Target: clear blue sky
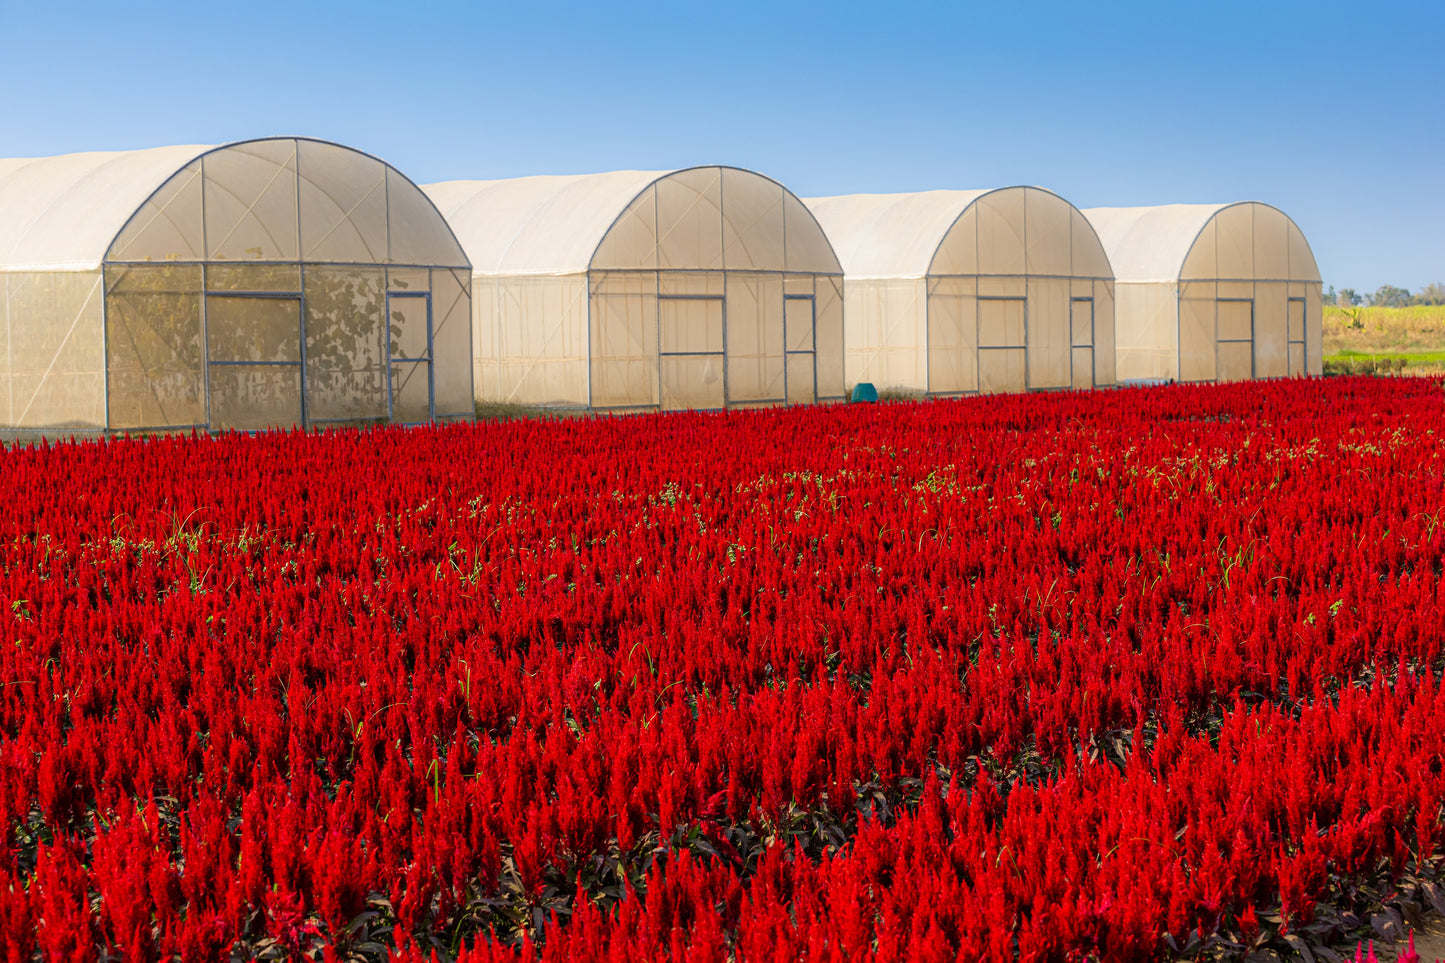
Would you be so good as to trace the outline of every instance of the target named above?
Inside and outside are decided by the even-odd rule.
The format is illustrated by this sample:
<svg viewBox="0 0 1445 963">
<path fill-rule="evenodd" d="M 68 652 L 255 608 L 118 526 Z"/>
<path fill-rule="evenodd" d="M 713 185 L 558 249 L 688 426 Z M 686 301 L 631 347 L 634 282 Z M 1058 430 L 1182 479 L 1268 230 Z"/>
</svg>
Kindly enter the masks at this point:
<svg viewBox="0 0 1445 963">
<path fill-rule="evenodd" d="M 725 2 L 702 3 L 397 3 L 252 0 L 243 4 L 0 0 L 0 156 L 25 156 L 298 133 L 333 139 L 382 156 L 419 182 L 730 162 L 773 175 L 801 195 L 1035 184 L 1051 187 L 1081 207 L 1258 199 L 1277 204 L 1298 221 L 1313 245 L 1327 285 L 1370 290 L 1386 282 L 1414 289 L 1445 275 L 1445 1 L 1273 3 L 1256 0 L 985 4 Z"/>
</svg>

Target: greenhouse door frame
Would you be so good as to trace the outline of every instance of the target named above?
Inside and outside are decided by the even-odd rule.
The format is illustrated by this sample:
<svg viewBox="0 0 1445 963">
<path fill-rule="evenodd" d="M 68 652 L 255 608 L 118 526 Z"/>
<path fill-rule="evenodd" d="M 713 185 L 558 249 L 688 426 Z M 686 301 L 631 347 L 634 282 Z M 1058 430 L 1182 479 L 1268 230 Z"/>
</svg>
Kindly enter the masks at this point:
<svg viewBox="0 0 1445 963">
<path fill-rule="evenodd" d="M 811 387 L 809 400 L 800 403 L 807 404 L 816 403 L 818 397 L 817 384 L 817 354 L 816 350 L 817 320 L 816 294 L 802 294 L 790 295 L 784 294 L 784 381 L 783 402 L 785 406 L 794 404 L 788 377 L 789 362 L 795 356 L 801 358 L 806 355 L 811 372 Z M 805 350 L 789 348 L 787 316 L 788 302 L 808 302 L 810 315 L 809 330 L 809 349 Z"/>
<path fill-rule="evenodd" d="M 1286 341 L 1287 345 L 1286 364 L 1287 376 L 1308 375 L 1308 312 L 1307 299 L 1302 297 L 1289 297 L 1287 301 L 1286 324 Z M 1296 305 L 1299 305 L 1300 319 L 1300 336 L 1297 340 L 1290 330 Z M 1302 361 L 1299 371 L 1293 370 L 1291 366 L 1293 350 L 1297 344 L 1300 348 Z"/>
<path fill-rule="evenodd" d="M 1032 390 L 1031 386 L 1029 356 L 1029 301 L 1027 296 L 999 295 L 978 295 L 975 299 L 975 349 L 977 356 L 975 391 L 980 394 L 1001 392 L 984 392 L 984 359 L 989 353 L 1022 351 L 1023 355 L 1023 384 L 1019 390 L 1026 391 Z M 992 302 L 1014 303 L 1019 305 L 1022 316 L 1022 340 L 1020 344 L 983 344 L 983 322 L 984 304 Z M 1016 389 L 1007 389 L 1004 393 L 1008 393 Z"/>
<path fill-rule="evenodd" d="M 225 290 L 212 291 L 208 289 L 209 278 L 204 278 L 202 285 L 202 336 L 205 348 L 204 357 L 205 398 L 207 429 L 212 432 L 230 430 L 254 431 L 259 429 L 218 428 L 214 423 L 212 367 L 259 368 L 263 367 L 284 368 L 296 368 L 298 373 L 299 397 L 298 401 L 299 421 L 293 427 L 305 429 L 309 427 L 307 397 L 305 319 L 305 292 Z M 212 300 L 292 302 L 297 308 L 297 361 L 217 360 L 211 356 L 211 304 Z M 285 431 L 286 426 L 273 426 Z"/>
<path fill-rule="evenodd" d="M 657 410 L 662 411 L 689 410 L 726 410 L 731 404 L 728 377 L 728 316 L 726 295 L 700 294 L 658 294 L 657 299 L 658 306 L 657 313 Z M 663 350 L 664 326 L 662 316 L 662 307 L 665 303 L 704 302 L 718 305 L 721 319 L 721 351 L 693 351 Z M 665 397 L 666 387 L 664 367 L 668 359 L 681 359 L 685 358 L 716 358 L 722 374 L 722 408 L 704 408 L 692 409 L 687 406 L 670 408 Z"/>
<path fill-rule="evenodd" d="M 1248 344 L 1250 356 L 1249 380 L 1257 379 L 1257 365 L 1255 340 L 1257 319 L 1256 314 L 1255 298 L 1227 297 L 1216 297 L 1215 322 L 1216 351 L 1215 364 L 1215 382 L 1220 381 L 1221 361 L 1220 346 L 1230 344 Z M 1250 314 L 1248 338 L 1219 338 L 1220 304 L 1248 304 Z"/>
<path fill-rule="evenodd" d="M 1095 376 L 1096 364 L 1094 356 L 1095 348 L 1095 327 L 1096 323 L 1094 298 L 1090 296 L 1070 297 L 1069 323 L 1070 327 L 1070 388 L 1081 388 L 1075 367 L 1076 352 L 1088 349 L 1090 362 L 1088 376 L 1089 383 L 1087 387 L 1092 388 L 1097 386 Z M 1083 305 L 1087 305 L 1088 314 L 1087 335 L 1087 342 L 1080 341 L 1080 333 L 1074 322 L 1074 311 Z"/>
<path fill-rule="evenodd" d="M 428 401 L 427 418 L 425 422 L 405 421 L 400 423 L 411 425 L 435 422 L 435 380 L 432 303 L 430 291 L 388 291 L 386 295 L 385 314 L 387 387 L 387 414 L 389 423 L 395 423 L 395 399 L 396 395 L 395 374 L 398 365 L 425 365 Z M 400 358 L 393 356 L 392 323 L 392 302 L 397 301 L 420 301 L 425 303 L 426 351 L 425 358 Z"/>
</svg>

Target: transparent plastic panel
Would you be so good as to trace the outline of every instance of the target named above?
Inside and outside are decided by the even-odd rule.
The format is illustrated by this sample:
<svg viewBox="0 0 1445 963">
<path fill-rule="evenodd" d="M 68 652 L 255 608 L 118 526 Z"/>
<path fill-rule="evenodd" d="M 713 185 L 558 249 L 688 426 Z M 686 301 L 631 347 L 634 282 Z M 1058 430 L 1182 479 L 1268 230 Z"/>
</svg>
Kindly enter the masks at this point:
<svg viewBox="0 0 1445 963">
<path fill-rule="evenodd" d="M 657 361 L 658 325 L 657 274 L 649 272 L 599 273 L 593 274 L 590 304 L 591 405 L 598 408 L 658 405 L 658 372 Z"/>
<path fill-rule="evenodd" d="M 1251 380 L 1253 376 L 1253 351 L 1251 342 L 1228 342 L 1220 341 L 1217 346 L 1217 380 L 1221 382 L 1234 382 Z"/>
<path fill-rule="evenodd" d="M 103 294 L 101 271 L 80 272 L 32 272 L 0 275 L 0 283 L 8 284 L 9 425 L 28 428 L 61 427 L 102 427 L 105 423 L 104 353 L 102 328 Z"/>
<path fill-rule="evenodd" d="M 1252 341 L 1254 336 L 1254 302 L 1245 300 L 1229 300 L 1219 299 L 1216 304 L 1217 339 L 1222 342 L 1227 341 Z"/>
<path fill-rule="evenodd" d="M 1023 348 L 1011 349 L 981 349 L 978 353 L 979 375 L 979 391 L 985 394 L 1023 392 L 1026 388 L 1026 352 Z"/>
<path fill-rule="evenodd" d="M 308 261 L 384 263 L 388 260 L 386 167 L 380 161 L 340 146 L 304 140 L 299 142 L 299 193 L 301 258 Z"/>
<path fill-rule="evenodd" d="M 979 275 L 1022 275 L 1026 273 L 1025 230 L 1025 190 L 1015 188 L 995 192 L 982 197 L 973 204 L 978 213 L 978 241 Z"/>
<path fill-rule="evenodd" d="M 1072 274 L 1072 228 L 1071 219 L 1072 207 L 1064 200 L 1048 192 L 1032 188 L 1024 188 L 1026 256 L 1026 270 L 1028 274 L 1066 277 Z"/>
<path fill-rule="evenodd" d="M 433 417 L 431 405 L 431 365 L 427 362 L 399 362 L 391 364 L 391 410 L 393 423 L 408 424 L 419 424 L 431 421 Z"/>
<path fill-rule="evenodd" d="M 810 404 L 816 401 L 814 370 L 814 356 L 812 352 L 788 353 L 786 360 L 786 399 L 788 404 Z"/>
<path fill-rule="evenodd" d="M 1075 347 L 1071 349 L 1072 361 L 1072 379 L 1071 386 L 1075 389 L 1086 389 L 1094 386 L 1093 375 L 1093 362 L 1094 352 L 1092 348 L 1086 347 Z"/>
<path fill-rule="evenodd" d="M 1322 292 L 1320 283 L 1308 284 L 1306 295 L 1305 335 L 1307 372 L 1314 377 L 1323 374 L 1322 315 Z"/>
<path fill-rule="evenodd" d="M 928 303 L 929 370 L 928 390 L 932 393 L 953 394 L 977 390 L 977 309 L 973 284 L 963 279 L 949 278 L 932 281 Z"/>
<path fill-rule="evenodd" d="M 784 303 L 785 323 L 785 346 L 787 351 L 812 351 L 814 347 L 814 299 L 810 297 L 788 297 Z"/>
<path fill-rule="evenodd" d="M 386 270 L 387 291 L 402 293 L 416 293 L 429 291 L 432 272 L 426 268 L 394 268 Z M 442 277 L 451 276 L 444 273 Z"/>
<path fill-rule="evenodd" d="M 17 278 L 21 275 L 0 273 L 0 427 L 11 426 L 10 391 L 11 384 L 9 342 L 10 315 L 8 306 L 9 294 L 9 287 L 12 278 Z"/>
<path fill-rule="evenodd" d="M 206 317 L 209 357 L 212 362 L 249 362 L 300 363 L 301 299 L 211 295 L 206 298 Z"/>
<path fill-rule="evenodd" d="M 655 269 L 657 265 L 657 194 L 655 184 L 636 197 L 609 230 L 598 247 L 591 262 L 593 270 Z"/>
<path fill-rule="evenodd" d="M 1217 276 L 1222 279 L 1252 279 L 1254 275 L 1253 236 L 1254 205 L 1241 204 L 1226 208 L 1218 213 L 1213 220 L 1217 231 Z"/>
<path fill-rule="evenodd" d="M 1307 374 L 1305 346 L 1301 341 L 1300 343 L 1291 343 L 1288 347 L 1288 376 L 1297 377 Z"/>
<path fill-rule="evenodd" d="M 784 278 L 784 291 L 785 295 L 811 296 L 815 294 L 815 285 L 814 276 L 810 274 L 786 274 Z"/>
<path fill-rule="evenodd" d="M 790 192 L 784 192 L 784 211 L 786 242 L 785 269 L 790 272 L 800 272 L 842 275 L 842 268 L 826 236 L 811 213 L 801 201 Z"/>
<path fill-rule="evenodd" d="M 299 265 L 244 264 L 232 265 L 211 263 L 205 266 L 205 282 L 207 290 L 213 292 L 282 293 L 300 293 L 302 289 L 301 270 Z"/>
<path fill-rule="evenodd" d="M 1094 382 L 1096 386 L 1113 386 L 1117 383 L 1116 366 L 1116 329 L 1115 286 L 1113 281 L 1098 280 L 1094 282 Z"/>
<path fill-rule="evenodd" d="M 1179 323 L 1177 286 L 1169 283 L 1150 284 L 1115 284 L 1115 358 L 1117 379 L 1122 382 L 1159 380 L 1178 377 L 1177 367 Z M 1096 303 L 1096 362 L 1105 353 L 1102 332 L 1097 322 L 1102 305 Z"/>
<path fill-rule="evenodd" d="M 307 266 L 305 274 L 306 413 L 310 421 L 387 418 L 387 389 L 384 269 L 330 266 Z"/>
<path fill-rule="evenodd" d="M 204 176 L 205 226 L 208 256 L 213 259 L 238 260 L 295 260 L 298 252 L 297 217 L 296 141 L 288 139 L 251 142 L 217 150 L 201 158 Z"/>
<path fill-rule="evenodd" d="M 11 283 L 19 279 L 22 275 L 0 273 L 0 427 L 8 427 L 12 425 L 11 394 L 11 375 L 10 338 L 9 331 L 11 320 L 9 309 L 9 288 Z"/>
<path fill-rule="evenodd" d="M 430 299 L 428 295 L 402 295 L 393 293 L 387 297 L 387 332 L 388 356 L 391 361 L 412 360 L 428 360 L 431 356 L 430 333 Z"/>
<path fill-rule="evenodd" d="M 1279 211 L 1263 204 L 1252 204 L 1253 214 L 1253 265 L 1255 278 L 1278 280 L 1286 280 L 1290 277 L 1289 268 L 1289 235 L 1290 221 Z"/>
<path fill-rule="evenodd" d="M 659 350 L 664 353 L 720 353 L 724 351 L 724 300 L 720 298 L 661 298 L 658 303 L 659 331 Z M 747 335 L 748 307 L 742 298 L 733 313 L 739 328 L 737 334 L 746 340 Z"/>
<path fill-rule="evenodd" d="M 726 278 L 723 272 L 685 271 L 662 271 L 655 275 L 650 273 L 645 275 L 650 283 L 655 277 L 658 293 L 663 296 L 693 296 L 726 297 Z"/>
<path fill-rule="evenodd" d="M 1073 298 L 1070 302 L 1070 318 L 1071 344 L 1075 347 L 1092 347 L 1094 340 L 1094 304 L 1093 299 Z"/>
<path fill-rule="evenodd" d="M 1186 255 L 1180 274 L 1181 279 L 1190 279 L 1211 280 L 1221 276 L 1218 270 L 1219 259 L 1217 251 L 1218 241 L 1217 218 L 1211 218 L 1203 228 Z"/>
<path fill-rule="evenodd" d="M 930 275 L 974 275 L 979 273 L 978 246 L 978 210 L 976 205 L 970 205 L 955 221 L 946 233 L 933 257 L 929 270 Z"/>
<path fill-rule="evenodd" d="M 389 235 L 389 261 L 394 263 L 448 267 L 466 267 L 469 262 L 445 221 L 427 197 L 408 179 L 393 169 L 387 168 L 385 176 Z"/>
<path fill-rule="evenodd" d="M 1254 308 L 1255 376 L 1259 378 L 1275 378 L 1288 376 L 1288 310 L 1287 287 L 1284 282 L 1256 282 Z"/>
<path fill-rule="evenodd" d="M 554 277 L 510 277 L 498 279 L 496 307 L 497 341 L 497 391 L 488 399 L 527 404 L 587 405 L 587 276 L 579 274 Z M 645 281 L 652 282 L 655 276 L 649 273 Z"/>
<path fill-rule="evenodd" d="M 714 409 L 725 407 L 724 358 L 719 355 L 706 356 L 665 356 L 660 359 L 661 391 L 661 405 L 664 410 L 703 409 Z"/>
<path fill-rule="evenodd" d="M 209 370 L 210 404 L 210 426 L 213 431 L 281 429 L 302 425 L 301 384 L 300 365 L 212 365 Z"/>
<path fill-rule="evenodd" d="M 472 323 L 473 392 L 476 401 L 500 401 L 504 396 L 498 375 L 501 359 L 499 341 L 500 287 L 502 279 L 494 277 L 474 277 L 471 284 L 472 304 Z"/>
<path fill-rule="evenodd" d="M 988 298 L 980 297 L 978 301 L 978 335 L 980 348 L 1026 347 L 1025 332 L 1026 300 L 1021 298 Z"/>
<path fill-rule="evenodd" d="M 723 265 L 722 248 L 722 193 L 721 168 L 709 167 L 683 171 L 666 177 L 657 183 L 658 263 L 660 268 L 706 269 L 721 269 Z"/>
<path fill-rule="evenodd" d="M 106 342 L 110 428 L 119 429 L 207 424 L 202 307 L 202 268 L 198 265 L 112 266 L 106 268 Z"/>
<path fill-rule="evenodd" d="M 132 217 L 113 243 L 106 259 L 112 261 L 202 260 L 205 256 L 202 192 L 201 162 L 197 160 L 169 179 Z"/>
<path fill-rule="evenodd" d="M 873 377 L 850 380 L 871 380 L 879 389 L 896 388 L 919 391 L 927 391 L 927 287 L 924 279 L 870 281 L 867 289 L 873 296 L 875 303 L 868 305 L 867 332 L 873 346 Z M 849 340 L 851 355 L 853 341 Z"/>
<path fill-rule="evenodd" d="M 1205 382 L 1215 380 L 1216 346 L 1217 341 L 1215 316 L 1216 302 L 1216 284 L 1206 281 L 1181 283 L 1179 323 L 1179 380 L 1189 382 Z"/>
<path fill-rule="evenodd" d="M 1025 298 L 1027 294 L 1027 279 L 1023 277 L 979 277 L 977 281 L 978 287 L 978 296 L 983 297 Z"/>
<path fill-rule="evenodd" d="M 727 312 L 728 402 L 775 401 L 784 399 L 785 310 L 782 277 L 776 274 L 749 274 L 731 271 L 727 276 Z"/>
<path fill-rule="evenodd" d="M 1076 277 L 1112 278 L 1113 274 L 1107 255 L 1095 232 L 1085 216 L 1076 209 L 1070 208 L 1072 275 Z"/>
<path fill-rule="evenodd" d="M 817 277 L 816 282 L 815 313 L 815 352 L 816 390 L 819 399 L 837 399 L 845 396 L 844 292 L 844 280 L 839 277 Z"/>
<path fill-rule="evenodd" d="M 8 353 L 0 358 L 0 368 L 5 396 L 0 402 L 0 411 L 6 414 L 2 426 L 33 428 L 70 426 L 91 428 L 105 425 L 104 355 L 102 345 L 102 313 L 103 291 L 100 271 L 79 272 L 30 272 L 0 275 L 0 285 L 7 288 L 5 312 L 0 318 L 7 330 L 0 338 Z"/>
<path fill-rule="evenodd" d="M 1291 279 L 1320 282 L 1320 276 L 1317 264 L 1305 237 L 1296 224 L 1290 221 L 1288 226 L 1289 238 L 1288 271 Z"/>
<path fill-rule="evenodd" d="M 1070 350 L 1071 343 L 1069 281 L 1058 279 L 1029 278 L 1028 284 L 1029 294 L 1026 311 L 1028 328 L 1026 339 L 1029 356 L 1029 388 L 1066 388 L 1071 384 L 1070 363 Z"/>
<path fill-rule="evenodd" d="M 430 284 L 432 295 L 433 321 L 434 392 L 437 417 L 469 416 L 474 413 L 472 375 L 470 274 L 466 269 L 438 269 L 432 270 Z M 579 358 L 581 389 L 579 403 L 585 403 L 585 367 Z M 585 307 L 585 279 L 573 279 L 574 285 L 582 292 L 577 299 Z M 580 336 L 582 327 L 580 320 L 576 324 Z"/>
<path fill-rule="evenodd" d="M 733 168 L 722 168 L 723 236 L 723 264 L 727 270 L 751 270 L 782 271 L 786 269 L 785 242 L 784 190 L 780 185 L 754 173 Z"/>
<path fill-rule="evenodd" d="M 1252 300 L 1254 296 L 1255 286 L 1253 281 L 1226 281 L 1222 280 L 1217 283 L 1217 296 L 1222 299 Z"/>
</svg>

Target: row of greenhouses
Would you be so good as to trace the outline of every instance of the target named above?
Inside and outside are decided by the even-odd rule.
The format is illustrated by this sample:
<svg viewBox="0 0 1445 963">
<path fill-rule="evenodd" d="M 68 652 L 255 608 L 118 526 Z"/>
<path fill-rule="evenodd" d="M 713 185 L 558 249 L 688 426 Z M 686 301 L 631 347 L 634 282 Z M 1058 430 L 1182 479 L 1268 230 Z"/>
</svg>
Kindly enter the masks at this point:
<svg viewBox="0 0 1445 963">
<path fill-rule="evenodd" d="M 917 397 L 1113 386 L 1128 382 L 1241 380 L 1319 374 L 1322 367 L 1320 277 L 1307 241 L 1290 217 L 1264 202 L 1085 209 L 1041 187 L 802 198 L 763 174 L 727 166 L 417 185 L 390 165 L 354 149 L 309 138 L 269 138 L 231 144 L 0 160 L 0 428 L 101 430 L 251 429 L 468 418 L 480 403 L 620 410 L 716 409 L 843 400 L 859 382 Z"/>
</svg>

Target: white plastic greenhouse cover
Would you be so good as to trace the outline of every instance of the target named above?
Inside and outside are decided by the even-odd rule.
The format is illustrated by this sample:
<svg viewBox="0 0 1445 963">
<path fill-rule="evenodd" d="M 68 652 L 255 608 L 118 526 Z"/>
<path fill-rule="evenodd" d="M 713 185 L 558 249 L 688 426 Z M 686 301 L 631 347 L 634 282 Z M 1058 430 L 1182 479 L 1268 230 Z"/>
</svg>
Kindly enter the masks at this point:
<svg viewBox="0 0 1445 963">
<path fill-rule="evenodd" d="M 1179 280 L 1191 251 L 1210 221 L 1229 208 L 1258 205 L 1276 211 L 1271 205 L 1247 201 L 1229 204 L 1175 205 L 1117 208 L 1093 208 L 1082 211 L 1094 227 L 1107 252 L 1118 283 L 1171 283 Z M 1283 215 L 1292 230 L 1287 276 L 1273 280 L 1320 281 L 1318 269 L 1306 246 L 1300 249 L 1303 236 L 1288 215 Z M 1256 271 L 1253 278 L 1266 279 Z"/>
<path fill-rule="evenodd" d="M 421 186 L 454 229 L 472 264 L 473 272 L 482 275 L 562 275 L 586 272 L 600 243 L 624 209 L 652 183 L 672 172 L 665 171 L 622 171 L 585 175 L 537 176 L 497 180 L 459 180 Z"/>
<path fill-rule="evenodd" d="M 831 240 L 848 278 L 920 278 L 926 275 L 945 234 L 971 204 L 992 191 L 938 190 L 925 192 L 896 194 L 861 194 L 803 199 Z"/>
<path fill-rule="evenodd" d="M 446 182 L 422 186 L 456 232 L 472 264 L 474 387 L 478 401 L 599 408 L 708 408 L 824 401 L 843 397 L 843 270 L 823 229 L 801 200 L 776 180 L 742 168 L 710 165 L 667 171 L 622 171 L 585 175 Z"/>
<path fill-rule="evenodd" d="M 117 234 L 156 189 L 210 147 L 189 145 L 120 152 L 92 152 L 40 158 L 0 159 L 0 272 L 81 271 L 98 269 Z"/>
</svg>

